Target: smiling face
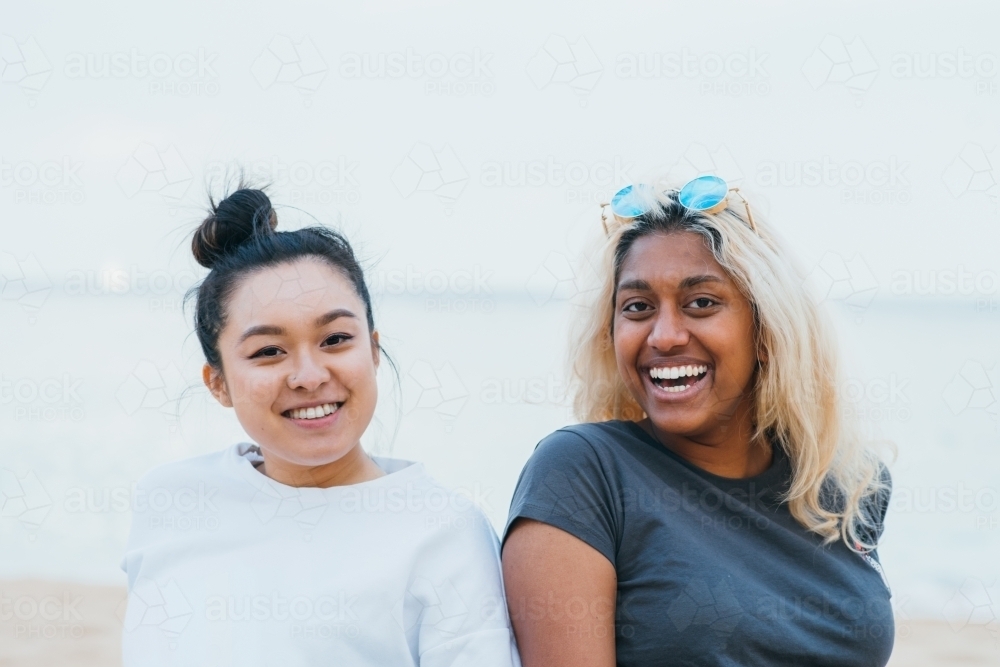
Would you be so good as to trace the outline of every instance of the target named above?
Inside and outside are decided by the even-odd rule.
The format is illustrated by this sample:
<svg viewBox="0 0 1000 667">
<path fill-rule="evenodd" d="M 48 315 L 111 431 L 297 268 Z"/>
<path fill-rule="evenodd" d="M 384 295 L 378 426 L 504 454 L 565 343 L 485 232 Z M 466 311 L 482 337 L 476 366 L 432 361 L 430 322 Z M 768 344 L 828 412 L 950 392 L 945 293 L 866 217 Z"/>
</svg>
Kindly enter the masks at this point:
<svg viewBox="0 0 1000 667">
<path fill-rule="evenodd" d="M 613 337 L 618 370 L 633 397 L 646 413 L 655 429 L 665 435 L 678 436 L 705 444 L 717 444 L 750 431 L 750 392 L 757 359 L 752 308 L 727 272 L 718 264 L 701 236 L 689 231 L 646 235 L 636 240 L 628 251 L 618 279 L 613 322 Z"/>
<path fill-rule="evenodd" d="M 318 259 L 308 258 L 260 270 L 242 279 L 226 306 L 227 320 L 218 340 L 223 372 L 206 365 L 204 374 L 206 383 L 223 406 L 233 407 L 244 430 L 262 448 L 267 469 L 308 469 L 336 462 L 356 449 L 374 413 L 377 395 L 376 372 L 379 359 L 376 333 L 369 332 L 365 305 L 345 275 Z"/>
</svg>

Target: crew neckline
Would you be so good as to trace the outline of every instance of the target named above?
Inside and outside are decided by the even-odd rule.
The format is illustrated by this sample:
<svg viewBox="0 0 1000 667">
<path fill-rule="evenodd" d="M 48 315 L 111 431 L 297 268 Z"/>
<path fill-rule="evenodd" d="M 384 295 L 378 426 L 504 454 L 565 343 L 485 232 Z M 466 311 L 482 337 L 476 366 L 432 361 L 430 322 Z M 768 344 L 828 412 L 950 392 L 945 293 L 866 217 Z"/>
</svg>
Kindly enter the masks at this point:
<svg viewBox="0 0 1000 667">
<path fill-rule="evenodd" d="M 226 456 L 242 477 L 258 488 L 265 484 L 283 491 L 282 495 L 309 493 L 320 493 L 330 496 L 335 496 L 348 491 L 352 492 L 383 487 L 391 487 L 426 475 L 423 463 L 397 458 L 374 456 L 369 456 L 385 474 L 377 478 L 352 484 L 327 487 L 294 487 L 275 480 L 260 472 L 255 465 L 263 462 L 263 457 L 258 444 L 243 442 L 232 445 Z"/>
<path fill-rule="evenodd" d="M 731 478 L 717 475 L 694 464 L 660 443 L 636 422 L 625 420 L 615 420 L 620 423 L 641 441 L 674 460 L 706 480 L 720 487 L 741 487 L 753 485 L 758 488 L 765 487 L 771 488 L 782 485 L 790 468 L 787 455 L 781 446 L 772 441 L 772 461 L 769 467 L 757 475 L 743 478 Z"/>
</svg>

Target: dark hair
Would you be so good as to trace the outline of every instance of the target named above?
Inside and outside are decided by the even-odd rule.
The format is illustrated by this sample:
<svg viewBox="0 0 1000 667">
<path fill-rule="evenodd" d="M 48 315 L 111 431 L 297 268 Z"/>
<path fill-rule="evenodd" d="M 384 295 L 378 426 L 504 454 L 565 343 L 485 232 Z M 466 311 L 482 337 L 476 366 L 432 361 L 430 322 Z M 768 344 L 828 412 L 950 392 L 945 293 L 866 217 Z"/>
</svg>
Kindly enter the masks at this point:
<svg viewBox="0 0 1000 667">
<path fill-rule="evenodd" d="M 308 257 L 317 258 L 339 271 L 350 281 L 365 307 L 369 332 L 375 331 L 371 300 L 362 269 L 347 239 L 336 231 L 319 226 L 290 231 L 276 231 L 277 216 L 267 195 L 262 190 L 248 188 L 241 182 L 237 190 L 217 203 L 210 197 L 210 213 L 196 230 L 192 239 L 192 252 L 198 263 L 211 270 L 208 276 L 187 295 L 196 295 L 195 329 L 207 362 L 218 369 L 223 368 L 218 347 L 218 338 L 226 323 L 228 302 L 242 278 L 263 268 L 270 267 Z"/>
</svg>

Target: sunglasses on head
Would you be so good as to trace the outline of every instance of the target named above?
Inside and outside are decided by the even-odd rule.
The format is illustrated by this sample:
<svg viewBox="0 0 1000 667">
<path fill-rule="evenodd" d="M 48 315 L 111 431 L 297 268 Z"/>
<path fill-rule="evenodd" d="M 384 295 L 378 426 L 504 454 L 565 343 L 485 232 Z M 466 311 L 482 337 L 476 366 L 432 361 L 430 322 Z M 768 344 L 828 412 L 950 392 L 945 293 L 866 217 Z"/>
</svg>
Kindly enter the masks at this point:
<svg viewBox="0 0 1000 667">
<path fill-rule="evenodd" d="M 670 191 L 669 195 L 676 193 L 676 200 L 688 210 L 710 214 L 718 213 L 728 207 L 728 192 L 735 192 L 744 203 L 750 228 L 756 233 L 757 229 L 748 203 L 737 187 L 729 187 L 725 180 L 715 175 L 703 175 L 690 180 L 678 190 Z M 627 220 L 636 218 L 652 210 L 655 200 L 651 186 L 642 184 L 636 186 L 630 185 L 624 187 L 614 194 L 610 202 L 601 206 L 610 206 L 612 213 L 618 218 Z M 602 213 L 602 222 L 607 233 L 607 226 Z"/>
</svg>

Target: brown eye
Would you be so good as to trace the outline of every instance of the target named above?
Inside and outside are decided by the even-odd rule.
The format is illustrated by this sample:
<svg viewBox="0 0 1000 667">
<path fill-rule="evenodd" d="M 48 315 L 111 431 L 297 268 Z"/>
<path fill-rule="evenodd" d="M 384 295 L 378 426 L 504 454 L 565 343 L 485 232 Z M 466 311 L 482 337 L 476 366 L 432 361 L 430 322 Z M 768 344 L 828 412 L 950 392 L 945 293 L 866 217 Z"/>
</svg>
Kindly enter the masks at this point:
<svg viewBox="0 0 1000 667">
<path fill-rule="evenodd" d="M 622 312 L 629 312 L 634 313 L 643 312 L 649 308 L 648 304 L 641 302 L 633 302 L 625 305 Z"/>
<path fill-rule="evenodd" d="M 324 343 L 331 346 L 336 345 L 352 338 L 352 336 L 345 334 L 340 333 L 329 336 L 324 342 Z"/>
<path fill-rule="evenodd" d="M 692 301 L 689 305 L 697 309 L 701 309 L 708 308 L 712 306 L 718 304 L 714 300 L 707 297 L 702 297 Z"/>
<path fill-rule="evenodd" d="M 251 358 L 272 358 L 276 356 L 280 353 L 280 349 L 276 347 L 270 346 L 272 347 L 267 347 L 260 350 L 251 356 Z"/>
</svg>

